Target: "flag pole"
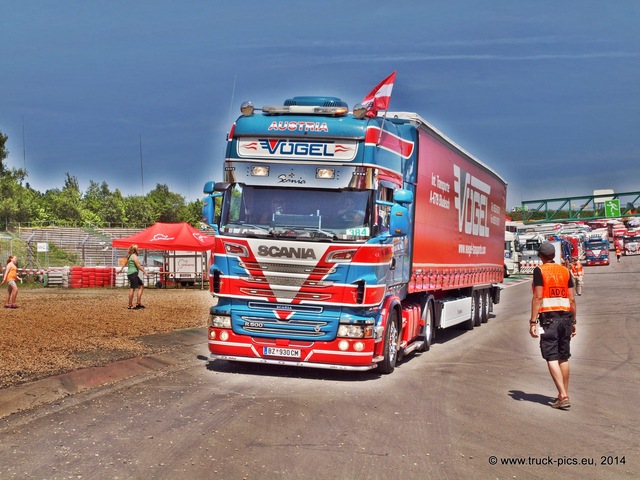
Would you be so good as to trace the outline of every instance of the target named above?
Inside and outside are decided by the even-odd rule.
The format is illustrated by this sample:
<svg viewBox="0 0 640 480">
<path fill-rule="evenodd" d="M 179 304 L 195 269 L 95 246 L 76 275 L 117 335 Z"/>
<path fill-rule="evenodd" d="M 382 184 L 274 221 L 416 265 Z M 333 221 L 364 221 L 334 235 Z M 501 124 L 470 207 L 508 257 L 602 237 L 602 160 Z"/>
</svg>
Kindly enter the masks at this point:
<svg viewBox="0 0 640 480">
<path fill-rule="evenodd" d="M 380 144 L 384 126 L 384 123 L 386 119 L 388 109 L 387 111 L 386 109 L 382 118 L 382 122 L 380 128 L 380 133 L 378 141 L 376 145 L 377 146 L 381 145 Z"/>
</svg>

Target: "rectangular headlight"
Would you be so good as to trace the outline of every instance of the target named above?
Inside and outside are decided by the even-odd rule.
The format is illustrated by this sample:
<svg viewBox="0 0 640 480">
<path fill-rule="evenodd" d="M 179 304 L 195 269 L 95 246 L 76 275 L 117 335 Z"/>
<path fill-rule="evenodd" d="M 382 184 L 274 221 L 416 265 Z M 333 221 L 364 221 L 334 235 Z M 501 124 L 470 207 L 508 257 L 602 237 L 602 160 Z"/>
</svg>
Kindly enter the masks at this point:
<svg viewBox="0 0 640 480">
<path fill-rule="evenodd" d="M 210 324 L 212 327 L 221 328 L 231 328 L 231 320 L 230 316 L 214 315 L 210 315 Z"/>
</svg>

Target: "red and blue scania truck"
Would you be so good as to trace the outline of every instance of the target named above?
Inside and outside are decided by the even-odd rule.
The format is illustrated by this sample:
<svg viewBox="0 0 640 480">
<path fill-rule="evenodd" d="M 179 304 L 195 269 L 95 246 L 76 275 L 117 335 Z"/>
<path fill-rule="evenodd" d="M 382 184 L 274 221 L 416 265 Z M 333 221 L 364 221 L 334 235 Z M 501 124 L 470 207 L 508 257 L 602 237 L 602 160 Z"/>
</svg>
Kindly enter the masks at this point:
<svg viewBox="0 0 640 480">
<path fill-rule="evenodd" d="M 472 156 L 415 113 L 398 112 L 370 118 L 360 103 L 350 112 L 346 103 L 336 97 L 294 97 L 280 105 L 257 108 L 247 101 L 228 135 L 223 182 L 206 182 L 202 219 L 216 230 L 216 241 L 210 264 L 209 287 L 217 302 L 211 307 L 208 334 L 209 358 L 329 369 L 368 370 L 375 368 L 383 374 L 391 373 L 404 354 L 429 350 L 437 330 L 457 325 L 470 330 L 488 321 L 493 303 L 498 303 L 504 271 L 503 259 L 506 198 L 506 183 L 495 171 Z"/>
</svg>

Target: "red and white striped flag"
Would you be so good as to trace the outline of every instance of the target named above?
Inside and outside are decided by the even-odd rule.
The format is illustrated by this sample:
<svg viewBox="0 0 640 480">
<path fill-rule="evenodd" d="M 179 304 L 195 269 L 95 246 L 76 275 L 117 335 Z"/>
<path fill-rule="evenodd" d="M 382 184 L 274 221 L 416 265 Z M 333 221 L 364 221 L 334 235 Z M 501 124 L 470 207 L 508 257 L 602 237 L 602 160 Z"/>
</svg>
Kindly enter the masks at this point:
<svg viewBox="0 0 640 480">
<path fill-rule="evenodd" d="M 361 103 L 367 108 L 367 117 L 375 117 L 379 110 L 387 110 L 390 102 L 390 98 L 396 75 L 396 70 L 394 72 L 377 85 L 363 100 Z"/>
</svg>

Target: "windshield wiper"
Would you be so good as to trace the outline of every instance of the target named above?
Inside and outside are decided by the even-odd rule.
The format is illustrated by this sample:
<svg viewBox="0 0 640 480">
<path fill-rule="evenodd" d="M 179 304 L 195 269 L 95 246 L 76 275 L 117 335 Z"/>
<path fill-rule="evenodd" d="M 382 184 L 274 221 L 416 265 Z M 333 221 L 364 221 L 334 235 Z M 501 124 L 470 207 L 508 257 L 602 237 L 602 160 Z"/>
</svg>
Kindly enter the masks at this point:
<svg viewBox="0 0 640 480">
<path fill-rule="evenodd" d="M 266 235 L 272 234 L 272 231 L 271 231 L 267 228 L 257 225 L 247 223 L 239 222 L 232 222 L 225 225 L 228 227 L 243 228 L 259 230 L 262 233 Z"/>
<path fill-rule="evenodd" d="M 324 239 L 339 240 L 338 236 L 333 232 L 314 227 L 298 227 L 278 226 L 278 230 L 272 229 L 270 233 L 279 238 L 296 236 L 296 238 L 301 238 L 305 240 L 320 241 L 324 240 Z"/>
</svg>

